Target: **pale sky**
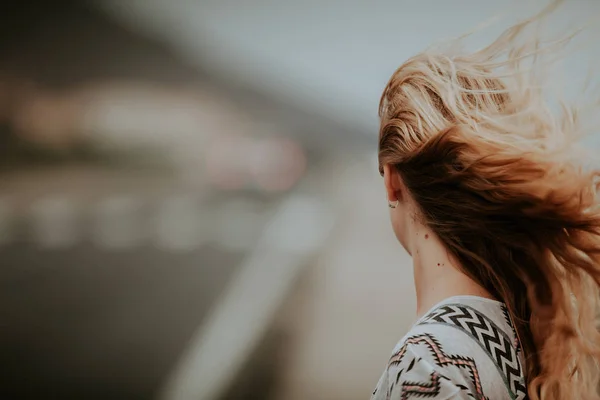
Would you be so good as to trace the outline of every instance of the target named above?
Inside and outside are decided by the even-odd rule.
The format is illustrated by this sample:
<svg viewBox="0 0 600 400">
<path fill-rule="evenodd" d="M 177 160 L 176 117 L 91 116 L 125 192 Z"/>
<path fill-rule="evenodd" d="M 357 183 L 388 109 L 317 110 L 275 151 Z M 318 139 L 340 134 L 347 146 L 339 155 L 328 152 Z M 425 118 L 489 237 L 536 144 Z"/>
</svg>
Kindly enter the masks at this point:
<svg viewBox="0 0 600 400">
<path fill-rule="evenodd" d="M 147 32 L 154 33 L 176 45 L 178 50 L 187 58 L 204 64 L 209 61 L 215 70 L 227 77 L 232 77 L 302 108 L 321 113 L 369 128 L 375 126 L 379 96 L 390 74 L 406 59 L 434 42 L 459 35 L 475 27 L 483 21 L 504 13 L 508 16 L 495 26 L 477 33 L 471 44 L 478 46 L 489 43 L 494 37 L 518 17 L 527 16 L 540 9 L 545 1 L 477 0 L 360 0 L 170 0 L 112 0 L 106 2 L 113 12 Z M 583 23 L 591 16 L 600 16 L 600 0 L 568 0 L 554 17 L 551 27 L 554 34 L 563 32 L 568 22 Z M 570 59 L 569 75 L 581 77 L 581 68 L 590 64 L 579 57 Z M 600 47 L 592 45 L 585 49 L 585 56 L 592 54 L 600 60 Z M 587 32 L 598 37 L 599 31 Z"/>
</svg>

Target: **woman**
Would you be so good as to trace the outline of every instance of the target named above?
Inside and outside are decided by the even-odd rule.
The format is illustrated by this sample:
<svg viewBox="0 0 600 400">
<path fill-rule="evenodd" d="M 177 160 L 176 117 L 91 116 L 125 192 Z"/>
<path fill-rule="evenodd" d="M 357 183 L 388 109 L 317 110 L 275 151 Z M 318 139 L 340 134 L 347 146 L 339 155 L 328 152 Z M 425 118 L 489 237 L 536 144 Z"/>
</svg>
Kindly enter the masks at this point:
<svg viewBox="0 0 600 400">
<path fill-rule="evenodd" d="M 556 3 L 541 14 L 505 31 L 492 45 L 472 54 L 430 49 L 408 60 L 393 74 L 383 94 L 380 106 L 379 164 L 387 193 L 393 229 L 400 242 L 413 259 L 418 321 L 397 345 L 373 394 L 373 399 L 530 399 L 535 400 L 598 399 L 600 339 L 597 321 L 600 309 L 600 211 L 596 195 L 600 171 L 581 168 L 573 141 L 584 131 L 576 109 L 564 107 L 561 116 L 553 115 L 540 90 L 545 55 L 555 56 L 557 48 L 569 40 L 541 46 L 537 40 L 518 41 L 528 35 L 527 29 L 555 7 Z"/>
</svg>

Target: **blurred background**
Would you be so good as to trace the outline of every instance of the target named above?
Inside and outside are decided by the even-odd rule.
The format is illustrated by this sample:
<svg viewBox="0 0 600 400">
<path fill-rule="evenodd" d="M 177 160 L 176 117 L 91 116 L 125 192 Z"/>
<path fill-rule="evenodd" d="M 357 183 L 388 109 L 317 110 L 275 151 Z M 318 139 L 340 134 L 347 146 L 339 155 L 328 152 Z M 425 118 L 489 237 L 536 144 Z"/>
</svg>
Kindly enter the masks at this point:
<svg viewBox="0 0 600 400">
<path fill-rule="evenodd" d="M 144 0 L 78 1 L 5 1 L 0 18 L 0 398 L 7 399 L 365 399 L 370 396 L 392 348 L 412 322 L 415 307 L 410 260 L 395 241 L 387 219 L 387 207 L 376 160 L 378 100 L 389 76 L 404 60 L 433 42 L 458 35 L 507 9 L 507 23 L 493 26 L 473 40 L 484 45 L 519 15 L 539 7 L 540 2 L 520 4 L 487 0 L 357 1 L 329 0 Z M 562 33 L 564 19 L 600 14 L 600 1 L 571 0 L 563 8 L 554 30 Z M 569 59 L 569 75 L 582 75 L 589 60 Z"/>
</svg>

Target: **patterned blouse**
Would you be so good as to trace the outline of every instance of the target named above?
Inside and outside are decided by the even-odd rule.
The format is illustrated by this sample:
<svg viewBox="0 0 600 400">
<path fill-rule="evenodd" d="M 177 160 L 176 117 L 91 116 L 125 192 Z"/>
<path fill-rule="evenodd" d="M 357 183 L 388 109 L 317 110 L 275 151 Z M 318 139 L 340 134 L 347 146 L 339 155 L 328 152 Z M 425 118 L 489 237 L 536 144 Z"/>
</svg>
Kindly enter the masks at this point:
<svg viewBox="0 0 600 400">
<path fill-rule="evenodd" d="M 517 337 L 505 305 L 493 300 L 472 296 L 456 296 L 445 300 L 435 306 L 419 320 L 396 346 L 370 400 L 445 399 L 504 400 L 521 400 L 527 398 L 522 356 Z"/>
</svg>

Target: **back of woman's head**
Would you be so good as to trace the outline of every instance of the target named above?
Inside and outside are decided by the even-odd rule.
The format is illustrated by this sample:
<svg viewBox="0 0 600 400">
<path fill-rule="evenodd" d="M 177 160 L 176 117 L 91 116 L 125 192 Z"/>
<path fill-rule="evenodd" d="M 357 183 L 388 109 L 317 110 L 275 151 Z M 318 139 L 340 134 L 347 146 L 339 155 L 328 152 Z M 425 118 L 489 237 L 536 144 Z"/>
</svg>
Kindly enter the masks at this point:
<svg viewBox="0 0 600 400">
<path fill-rule="evenodd" d="M 509 29 L 490 46 L 471 54 L 430 49 L 410 59 L 394 73 L 383 93 L 380 108 L 381 125 L 379 147 L 380 171 L 385 164 L 395 167 L 416 204 L 423 223 L 436 233 L 467 274 L 497 298 L 505 302 L 513 320 L 523 351 L 530 398 L 546 400 L 569 399 L 598 399 L 600 342 L 597 318 L 600 313 L 600 207 L 596 196 L 600 171 L 582 167 L 573 141 L 584 132 L 577 109 L 564 106 L 560 114 L 553 114 L 542 93 L 543 54 L 550 54 L 568 40 L 542 47 L 536 39 L 518 41 L 528 27 L 545 15 L 541 14 Z"/>
</svg>

